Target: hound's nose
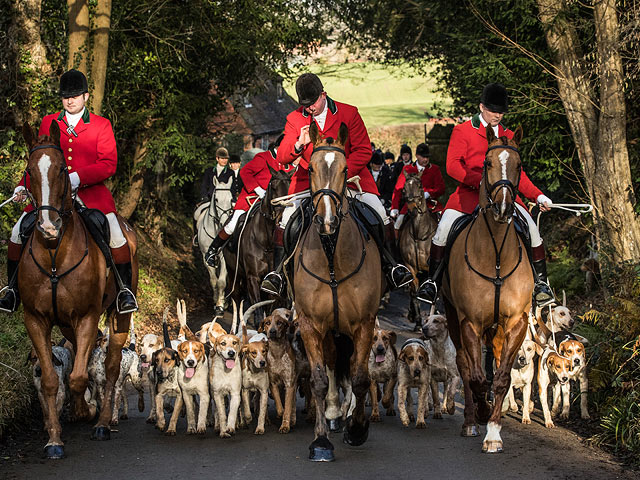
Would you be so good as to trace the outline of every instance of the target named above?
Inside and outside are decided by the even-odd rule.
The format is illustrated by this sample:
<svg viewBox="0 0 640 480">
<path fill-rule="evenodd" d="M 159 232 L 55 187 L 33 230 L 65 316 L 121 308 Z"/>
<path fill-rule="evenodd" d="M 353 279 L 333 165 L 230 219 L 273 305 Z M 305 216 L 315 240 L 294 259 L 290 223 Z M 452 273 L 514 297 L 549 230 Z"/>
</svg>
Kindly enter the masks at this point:
<svg viewBox="0 0 640 480">
<path fill-rule="evenodd" d="M 301 333 L 298 329 L 298 331 L 296 331 L 295 335 L 297 339 L 301 339 Z"/>
<path fill-rule="evenodd" d="M 569 323 L 569 327 L 570 329 L 573 328 L 574 324 L 575 324 L 575 320 L 572 318 Z"/>
<path fill-rule="evenodd" d="M 262 360 L 259 362 L 260 366 L 261 367 L 265 367 L 266 365 L 266 361 Z"/>
<path fill-rule="evenodd" d="M 42 371 L 40 366 L 37 366 L 35 369 L 35 373 L 34 373 L 36 377 L 41 377 Z"/>
<path fill-rule="evenodd" d="M 522 356 L 520 356 L 519 358 L 518 356 L 518 361 L 521 365 L 525 365 L 526 363 L 526 357 Z"/>
<path fill-rule="evenodd" d="M 189 367 L 193 367 L 195 365 L 195 361 L 191 359 L 186 362 Z"/>
<path fill-rule="evenodd" d="M 421 370 L 420 369 L 416 369 L 415 371 L 414 369 L 414 377 L 419 377 L 421 373 Z"/>
<path fill-rule="evenodd" d="M 141 354 L 140 356 L 140 360 L 145 363 L 146 363 L 146 361 L 147 359 L 145 354 Z"/>
<path fill-rule="evenodd" d="M 575 358 L 577 359 L 574 359 L 574 366 L 579 366 L 581 364 L 581 360 L 579 358 Z"/>
<path fill-rule="evenodd" d="M 383 355 L 385 353 L 385 349 L 383 345 L 379 345 L 378 344 L 377 349 L 378 354 Z"/>
<path fill-rule="evenodd" d="M 277 330 L 275 329 L 270 329 L 268 333 L 269 333 L 269 338 L 276 339 L 277 337 Z"/>
<path fill-rule="evenodd" d="M 230 350 L 229 352 L 228 350 L 228 354 L 229 358 L 234 358 L 236 353 L 234 350 Z"/>
<path fill-rule="evenodd" d="M 563 383 L 567 381 L 568 379 L 568 377 L 567 376 L 563 376 L 561 379 Z"/>
</svg>

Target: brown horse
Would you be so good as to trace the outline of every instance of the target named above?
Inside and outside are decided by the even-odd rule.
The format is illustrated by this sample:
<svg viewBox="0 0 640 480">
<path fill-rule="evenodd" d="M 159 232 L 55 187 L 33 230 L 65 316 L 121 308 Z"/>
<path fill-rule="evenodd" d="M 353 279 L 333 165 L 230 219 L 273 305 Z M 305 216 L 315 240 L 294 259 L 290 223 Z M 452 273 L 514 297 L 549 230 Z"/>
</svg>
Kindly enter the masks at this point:
<svg viewBox="0 0 640 480">
<path fill-rule="evenodd" d="M 409 174 L 404 171 L 406 182 L 403 188 L 403 196 L 406 200 L 408 211 L 399 233 L 398 243 L 403 262 L 409 269 L 415 278 L 410 285 L 410 301 L 408 315 L 408 320 L 416 325 L 417 330 L 421 327 L 421 320 L 419 302 L 416 296 L 419 282 L 418 273 L 428 271 L 428 264 L 431 240 L 437 228 L 437 220 L 428 208 L 427 199 L 424 198 L 424 191 L 422 186 L 421 177 L 425 170 L 421 172 Z"/>
<path fill-rule="evenodd" d="M 19 263 L 18 283 L 24 306 L 24 322 L 41 364 L 44 402 L 42 406 L 45 424 L 49 439 L 44 451 L 48 458 L 62 458 L 64 454 L 60 423 L 55 408 L 58 380 L 52 363 L 51 334 L 53 326 L 57 325 L 64 336 L 73 343 L 76 359 L 68 382 L 72 397 L 72 419 L 88 421 L 95 416 L 95 408 L 90 408 L 84 398 L 88 382 L 87 364 L 90 353 L 95 343 L 100 315 L 107 309 L 110 334 L 107 357 L 105 363 L 107 381 L 104 400 L 98 421 L 93 430 L 92 439 L 108 440 L 110 435 L 109 423 L 112 410 L 112 395 L 119 373 L 122 347 L 126 340 L 131 314 L 115 315 L 113 306 L 116 294 L 115 283 L 111 275 L 108 279 L 106 260 L 74 208 L 68 170 L 60 146 L 60 134 L 57 123 L 53 121 L 49 135 L 36 139 L 30 126 L 25 124 L 23 133 L 30 152 L 26 171 L 29 175 L 30 193 L 37 217 L 36 229 L 26 244 Z M 128 240 L 132 256 L 132 292 L 136 291 L 138 269 L 135 234 L 125 223 L 122 229 Z"/>
<path fill-rule="evenodd" d="M 241 231 L 239 252 L 228 247 L 224 251 L 228 274 L 227 285 L 231 286 L 233 299 L 239 304 L 246 292 L 252 306 L 261 300 L 260 282 L 269 271 L 275 269 L 273 255 L 274 246 L 273 237 L 274 230 L 281 217 L 285 207 L 272 205 L 272 199 L 287 195 L 292 176 L 295 170 L 287 172 L 281 170 L 277 171 L 268 166 L 271 176 L 264 198 L 253 208 L 259 208 L 258 212 L 246 220 L 245 224 L 236 229 Z M 262 320 L 262 308 L 256 310 L 255 326 Z"/>
<path fill-rule="evenodd" d="M 300 331 L 311 366 L 311 385 L 316 408 L 315 438 L 310 447 L 310 459 L 314 461 L 330 461 L 334 459 L 333 446 L 328 439 L 325 412 L 325 401 L 331 380 L 326 373 L 327 356 L 334 344 L 339 347 L 347 341 L 354 346 L 348 367 L 357 405 L 348 419 L 343 440 L 350 445 L 360 445 L 367 440 L 369 423 L 365 413 L 365 397 L 369 388 L 368 361 L 377 310 L 384 282 L 381 272 L 380 258 L 375 241 L 364 237 L 349 210 L 346 194 L 347 165 L 344 148 L 348 133 L 346 124 L 341 125 L 337 139 L 319 139 L 317 125 L 311 124 L 310 135 L 314 148 L 309 165 L 309 173 L 312 196 L 313 224 L 304 234 L 294 254 L 294 290 L 295 306 L 299 316 Z M 348 359 L 344 348 L 337 348 L 337 364 L 343 363 Z"/>
<path fill-rule="evenodd" d="M 511 368 L 518 350 L 524 339 L 527 327 L 527 313 L 530 309 L 534 284 L 532 271 L 521 240 L 515 230 L 513 216 L 518 186 L 522 167 L 518 146 L 522 137 L 522 129 L 518 126 L 512 140 L 506 137 L 496 138 L 491 128 L 487 129 L 488 148 L 479 193 L 479 214 L 460 234 L 452 247 L 443 293 L 451 337 L 457 349 L 457 364 L 463 380 L 465 403 L 463 436 L 479 436 L 478 423 L 488 422 L 482 450 L 488 453 L 502 452 L 504 446 L 500 436 L 501 422 L 501 408 L 510 383 Z M 481 349 L 483 337 L 494 328 L 496 333 L 493 337 L 493 351 L 498 367 L 493 384 L 495 398 L 492 411 L 487 399 L 488 383 L 481 365 Z"/>
</svg>

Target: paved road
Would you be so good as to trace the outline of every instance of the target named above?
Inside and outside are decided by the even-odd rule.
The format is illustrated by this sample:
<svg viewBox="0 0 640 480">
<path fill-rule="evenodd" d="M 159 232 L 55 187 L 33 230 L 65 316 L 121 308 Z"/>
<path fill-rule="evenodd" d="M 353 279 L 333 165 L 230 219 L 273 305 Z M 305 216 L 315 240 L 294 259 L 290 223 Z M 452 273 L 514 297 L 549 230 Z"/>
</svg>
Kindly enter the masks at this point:
<svg viewBox="0 0 640 480">
<path fill-rule="evenodd" d="M 341 443 L 341 435 L 334 434 L 331 438 L 336 448 L 336 462 L 329 464 L 314 464 L 307 460 L 308 446 L 313 436 L 313 426 L 305 422 L 298 403 L 299 423 L 291 433 L 283 436 L 277 432 L 275 413 L 271 404 L 270 412 L 273 423 L 263 436 L 254 436 L 251 429 L 240 431 L 234 438 L 222 440 L 210 430 L 203 436 L 187 436 L 184 418 L 178 422 L 178 436 L 166 437 L 145 421 L 149 406 L 144 413 L 130 412 L 132 418 L 122 422 L 108 443 L 89 441 L 90 425 L 64 425 L 63 439 L 66 443 L 66 460 L 48 461 L 39 458 L 47 436 L 36 428 L 19 436 L 0 453 L 0 479 L 58 479 L 65 478 L 102 479 L 133 478 L 140 480 L 196 477 L 232 479 L 335 478 L 368 479 L 404 478 L 473 479 L 535 479 L 638 478 L 634 473 L 623 470 L 612 458 L 598 450 L 585 445 L 577 435 L 563 428 L 547 430 L 541 420 L 541 412 L 535 410 L 530 427 L 521 425 L 517 416 L 505 417 L 502 433 L 505 444 L 505 453 L 493 455 L 481 454 L 482 436 L 475 438 L 459 437 L 462 418 L 460 402 L 455 415 L 439 420 L 427 419 L 427 429 L 403 428 L 398 417 L 384 417 L 382 423 L 372 424 L 368 442 L 356 449 Z M 381 314 L 382 326 L 395 328 L 400 334 L 399 343 L 412 334 L 401 316 L 406 307 L 403 297 L 394 295 L 391 307 Z M 130 405 L 136 405 L 135 397 L 130 395 Z"/>
</svg>

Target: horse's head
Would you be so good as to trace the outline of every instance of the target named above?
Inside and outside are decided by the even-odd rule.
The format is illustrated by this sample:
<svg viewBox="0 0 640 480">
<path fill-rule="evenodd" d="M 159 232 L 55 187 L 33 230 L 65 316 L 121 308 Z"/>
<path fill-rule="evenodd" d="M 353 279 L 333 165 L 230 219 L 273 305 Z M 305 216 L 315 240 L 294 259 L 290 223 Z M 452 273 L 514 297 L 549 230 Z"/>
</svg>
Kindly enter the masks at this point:
<svg viewBox="0 0 640 480">
<path fill-rule="evenodd" d="M 345 194 L 347 175 L 347 162 L 344 148 L 348 137 L 348 128 L 343 122 L 340 126 L 337 140 L 330 137 L 320 139 L 317 125 L 313 122 L 309 131 L 314 148 L 309 164 L 309 172 L 311 192 L 314 212 L 313 220 L 317 227 L 320 235 L 331 235 L 337 232 L 341 218 L 347 211 L 348 206 L 345 200 Z"/>
<path fill-rule="evenodd" d="M 36 139 L 30 125 L 26 122 L 23 127 L 23 135 L 29 150 L 29 156 L 26 171 L 30 178 L 30 194 L 38 216 L 37 228 L 46 240 L 53 240 L 58 239 L 63 223 L 63 218 L 71 212 L 72 207 L 71 186 L 68 171 L 60 145 L 60 132 L 57 122 L 53 121 L 50 128 L 50 134 Z"/>
<path fill-rule="evenodd" d="M 282 170 L 276 170 L 267 164 L 271 176 L 261 208 L 263 213 L 274 220 L 278 221 L 285 207 L 281 205 L 272 205 L 271 201 L 276 198 L 282 197 L 287 195 L 288 191 L 295 169 L 293 169 L 289 172 Z"/>
<path fill-rule="evenodd" d="M 419 173 L 409 173 L 403 171 L 406 181 L 403 190 L 403 195 L 406 201 L 407 207 L 410 212 L 417 210 L 418 213 L 424 213 L 426 210 L 426 201 L 424 197 L 424 193 L 421 178 L 425 170 L 423 170 Z"/>
<path fill-rule="evenodd" d="M 487 128 L 488 149 L 486 154 L 479 203 L 483 210 L 489 208 L 493 211 L 494 219 L 502 223 L 506 222 L 512 217 L 522 168 L 518 146 L 522 138 L 522 129 L 519 125 L 514 134 L 513 139 L 509 139 L 505 136 L 496 139 L 492 128 Z"/>
</svg>

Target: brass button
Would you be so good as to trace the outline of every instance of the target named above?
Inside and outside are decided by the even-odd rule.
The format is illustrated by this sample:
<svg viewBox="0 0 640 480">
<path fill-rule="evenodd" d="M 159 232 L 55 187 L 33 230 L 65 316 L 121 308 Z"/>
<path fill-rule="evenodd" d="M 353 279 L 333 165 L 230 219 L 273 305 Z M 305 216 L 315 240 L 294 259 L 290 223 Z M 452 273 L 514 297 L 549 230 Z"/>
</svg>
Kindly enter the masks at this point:
<svg viewBox="0 0 640 480">
<path fill-rule="evenodd" d="M 72 168 L 69 164 L 68 169 L 69 170 L 73 169 Z"/>
<path fill-rule="evenodd" d="M 72 143 L 74 141 L 72 140 L 74 139 L 70 138 L 68 139 L 69 143 Z"/>
<path fill-rule="evenodd" d="M 72 152 L 72 148 L 69 148 L 68 151 L 71 152 Z"/>
<path fill-rule="evenodd" d="M 72 159 L 72 157 L 70 156 L 68 156 L 68 160 L 71 161 Z"/>
</svg>

